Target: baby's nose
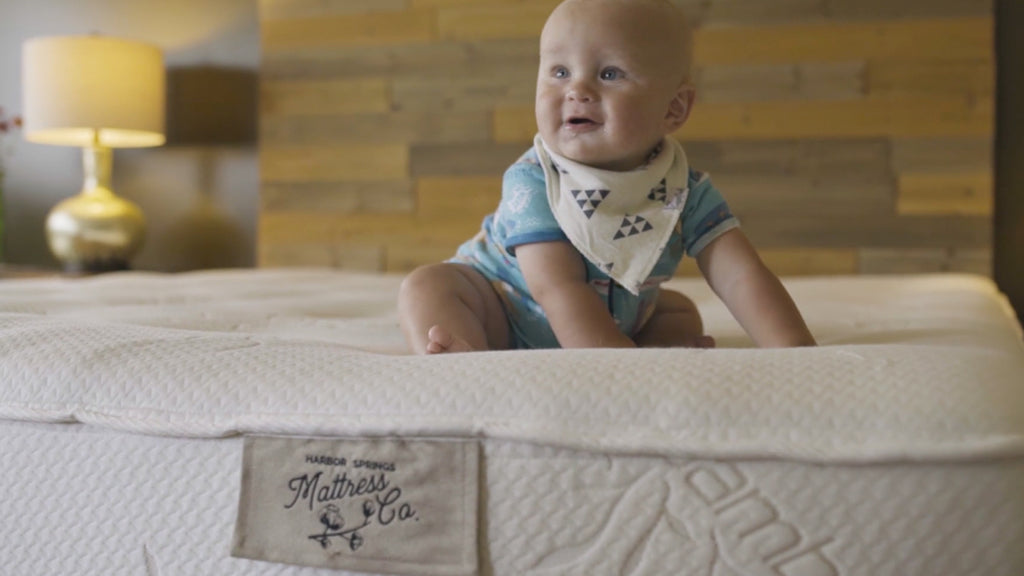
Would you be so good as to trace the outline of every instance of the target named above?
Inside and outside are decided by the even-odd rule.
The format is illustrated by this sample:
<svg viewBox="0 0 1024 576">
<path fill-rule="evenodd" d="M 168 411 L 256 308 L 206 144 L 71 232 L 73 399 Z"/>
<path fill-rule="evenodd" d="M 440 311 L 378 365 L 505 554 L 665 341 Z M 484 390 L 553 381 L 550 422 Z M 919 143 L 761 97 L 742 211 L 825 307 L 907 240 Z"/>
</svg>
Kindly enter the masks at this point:
<svg viewBox="0 0 1024 576">
<path fill-rule="evenodd" d="M 567 95 L 570 101 L 583 102 L 591 102 L 596 98 L 596 94 L 589 82 L 583 81 L 575 81 L 569 88 Z"/>
</svg>

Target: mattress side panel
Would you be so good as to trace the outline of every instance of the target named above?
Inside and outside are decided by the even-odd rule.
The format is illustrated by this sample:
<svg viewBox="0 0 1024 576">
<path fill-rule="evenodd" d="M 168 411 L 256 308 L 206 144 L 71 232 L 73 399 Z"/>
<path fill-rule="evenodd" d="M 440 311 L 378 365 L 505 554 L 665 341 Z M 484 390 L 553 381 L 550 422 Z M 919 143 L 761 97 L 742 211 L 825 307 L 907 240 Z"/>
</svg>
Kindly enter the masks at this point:
<svg viewBox="0 0 1024 576">
<path fill-rule="evenodd" d="M 782 575 L 835 574 L 846 576 L 898 573 L 913 576 L 985 574 L 1010 576 L 1024 573 L 1024 491 L 1024 462 L 1010 460 L 951 465 L 824 466 L 766 461 L 719 461 L 613 456 L 509 442 L 488 441 L 484 444 L 481 551 L 482 575 L 556 574 L 765 574 Z M 198 440 L 126 434 L 90 426 L 0 422 L 4 465 L 0 477 L 0 574 L 39 574 L 126 575 L 151 574 L 311 576 L 337 573 L 229 557 L 237 507 L 242 439 Z"/>
</svg>

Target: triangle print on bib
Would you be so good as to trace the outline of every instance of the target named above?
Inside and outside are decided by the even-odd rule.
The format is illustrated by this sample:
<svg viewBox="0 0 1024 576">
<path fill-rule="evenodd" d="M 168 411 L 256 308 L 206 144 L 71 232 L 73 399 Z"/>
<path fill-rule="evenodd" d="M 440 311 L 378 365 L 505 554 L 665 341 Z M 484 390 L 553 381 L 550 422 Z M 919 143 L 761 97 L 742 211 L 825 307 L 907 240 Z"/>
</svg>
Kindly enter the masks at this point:
<svg viewBox="0 0 1024 576">
<path fill-rule="evenodd" d="M 576 249 L 589 261 L 608 271 L 609 276 L 633 294 L 637 294 L 653 269 L 678 222 L 688 192 L 689 169 L 685 153 L 679 143 L 670 138 L 664 139 L 657 154 L 646 164 L 632 171 L 618 172 L 598 169 L 578 163 L 551 151 L 537 134 L 533 145 L 544 171 L 548 201 L 558 224 Z"/>
<path fill-rule="evenodd" d="M 602 190 L 592 189 L 590 190 L 572 190 L 571 192 L 584 214 L 588 219 L 592 217 L 597 208 L 606 197 L 610 194 L 610 190 Z"/>
<path fill-rule="evenodd" d="M 623 220 L 619 230 L 614 236 L 614 240 L 631 237 L 641 233 L 653 230 L 653 226 L 641 216 L 634 216 L 626 215 Z"/>
</svg>

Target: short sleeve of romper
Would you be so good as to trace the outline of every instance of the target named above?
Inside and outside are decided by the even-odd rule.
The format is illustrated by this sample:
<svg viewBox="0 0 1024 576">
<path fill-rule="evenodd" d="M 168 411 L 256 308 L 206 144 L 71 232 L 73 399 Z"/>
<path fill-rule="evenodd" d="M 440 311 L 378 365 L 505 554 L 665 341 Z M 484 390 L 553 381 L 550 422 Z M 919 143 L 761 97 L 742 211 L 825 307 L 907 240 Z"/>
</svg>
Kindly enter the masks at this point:
<svg viewBox="0 0 1024 576">
<path fill-rule="evenodd" d="M 689 183 L 690 191 L 681 216 L 683 241 L 686 254 L 695 257 L 711 242 L 726 232 L 739 226 L 739 221 L 734 217 L 722 195 L 712 183 L 708 174 L 691 170 Z"/>
<path fill-rule="evenodd" d="M 504 175 L 501 200 L 494 216 L 492 232 L 495 242 L 510 254 L 514 254 L 516 246 L 529 243 L 568 240 L 558 224 L 548 202 L 543 170 L 537 163 L 535 154 L 531 151 L 507 169 Z"/>
</svg>

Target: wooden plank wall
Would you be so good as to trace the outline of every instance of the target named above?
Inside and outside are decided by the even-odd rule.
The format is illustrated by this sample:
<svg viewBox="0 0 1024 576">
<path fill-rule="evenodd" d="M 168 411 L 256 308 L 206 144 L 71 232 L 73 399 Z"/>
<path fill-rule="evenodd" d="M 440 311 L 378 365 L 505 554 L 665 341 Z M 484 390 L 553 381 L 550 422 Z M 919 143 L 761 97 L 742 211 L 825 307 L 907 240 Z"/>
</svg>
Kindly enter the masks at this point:
<svg viewBox="0 0 1024 576">
<path fill-rule="evenodd" d="M 678 134 L 694 166 L 710 172 L 771 267 L 781 274 L 885 273 L 954 270 L 990 273 L 993 197 L 993 21 L 991 0 L 677 0 L 697 23 L 698 103 L 691 120 Z M 497 203 L 502 170 L 528 146 L 535 131 L 532 106 L 539 30 L 557 0 L 261 0 L 262 49 L 259 262 L 262 266 L 329 266 L 397 272 L 448 257 Z"/>
</svg>

